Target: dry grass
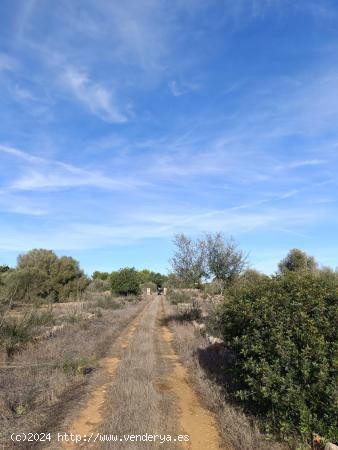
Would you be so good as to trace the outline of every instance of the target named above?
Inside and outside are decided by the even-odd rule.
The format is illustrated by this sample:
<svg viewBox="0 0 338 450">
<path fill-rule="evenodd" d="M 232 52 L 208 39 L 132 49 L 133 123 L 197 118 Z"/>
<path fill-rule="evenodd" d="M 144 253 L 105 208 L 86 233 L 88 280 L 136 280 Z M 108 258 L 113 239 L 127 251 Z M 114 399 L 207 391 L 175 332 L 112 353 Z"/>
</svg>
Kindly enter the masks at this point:
<svg viewBox="0 0 338 450">
<path fill-rule="evenodd" d="M 191 380 L 196 390 L 206 405 L 215 415 L 218 421 L 219 427 L 225 441 L 232 450 L 282 450 L 287 448 L 284 444 L 280 444 L 268 439 L 259 429 L 256 421 L 252 418 L 246 415 L 239 407 L 235 406 L 226 400 L 226 393 L 221 385 L 217 384 L 214 377 L 210 374 L 222 369 L 222 358 L 225 364 L 225 359 L 229 357 L 221 347 L 217 346 L 210 346 L 207 342 L 205 338 L 195 331 L 193 327 L 190 323 L 178 321 L 173 321 L 168 324 L 174 332 L 175 337 L 174 344 L 176 351 L 181 357 L 183 362 L 190 367 Z M 169 315 L 175 316 L 175 313 L 167 306 L 170 312 Z"/>
<path fill-rule="evenodd" d="M 158 354 L 158 333 L 155 329 L 158 325 L 156 319 L 159 307 L 159 301 L 152 301 L 144 313 L 136 332 L 124 354 L 116 373 L 114 382 L 111 387 L 108 397 L 106 419 L 101 431 L 106 434 L 116 434 L 120 435 L 129 434 L 169 434 L 174 435 L 176 430 L 173 407 L 172 395 L 165 388 L 165 375 L 168 370 L 169 362 Z M 115 448 L 132 450 L 137 449 L 143 450 L 165 448 L 159 442 L 155 443 L 145 442 L 130 443 L 122 442 L 114 443 L 110 442 L 99 446 L 100 449 L 111 449 Z M 172 450 L 178 448 L 173 444 L 169 444 Z"/>
<path fill-rule="evenodd" d="M 38 339 L 31 339 L 24 343 L 15 351 L 11 357 L 3 357 L 2 363 L 12 368 L 0 369 L 0 441 L 9 449 L 7 432 L 40 430 L 42 425 L 47 420 L 51 405 L 62 402 L 64 392 L 70 387 L 79 383 L 86 382 L 86 375 L 95 369 L 98 361 L 104 354 L 113 340 L 142 307 L 142 303 L 121 303 L 122 308 L 101 309 L 95 302 L 85 304 L 69 305 L 65 308 L 58 306 L 54 312 L 52 322 L 48 324 L 37 325 L 33 331 L 34 338 L 38 335 Z M 49 330 L 56 330 L 52 334 Z"/>
</svg>

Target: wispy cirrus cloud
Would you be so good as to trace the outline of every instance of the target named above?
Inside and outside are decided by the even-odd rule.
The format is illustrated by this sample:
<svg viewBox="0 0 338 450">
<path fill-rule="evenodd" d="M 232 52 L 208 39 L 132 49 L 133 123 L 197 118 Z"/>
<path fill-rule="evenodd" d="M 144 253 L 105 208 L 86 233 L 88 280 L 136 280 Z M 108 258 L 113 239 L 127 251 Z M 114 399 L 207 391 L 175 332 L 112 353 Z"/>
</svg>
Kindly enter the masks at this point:
<svg viewBox="0 0 338 450">
<path fill-rule="evenodd" d="M 50 209 L 44 205 L 42 206 L 37 202 L 25 196 L 16 195 L 5 190 L 0 190 L 0 210 L 3 212 L 27 216 L 36 217 L 46 216 L 50 213 Z"/>
<path fill-rule="evenodd" d="M 120 223 L 111 223 L 102 221 L 98 223 L 93 222 L 80 222 L 76 221 L 64 223 L 55 223 L 49 233 L 44 233 L 42 228 L 41 235 L 37 236 L 33 229 L 22 229 L 8 230 L 0 226 L 0 249 L 14 251 L 28 250 L 37 246 L 59 250 L 69 249 L 74 250 L 81 250 L 98 248 L 108 245 L 115 245 L 122 246 L 146 239 L 170 239 L 175 233 L 182 232 L 193 234 L 203 233 L 207 231 L 212 232 L 221 230 L 227 234 L 239 236 L 248 234 L 256 230 L 277 229 L 281 232 L 287 234 L 292 233 L 295 226 L 301 227 L 310 220 L 314 221 L 318 219 L 315 213 L 304 210 L 294 210 L 287 208 L 280 210 L 269 208 L 259 211 L 211 210 L 192 211 L 188 213 L 180 212 L 159 212 L 155 210 L 139 211 L 120 219 Z M 6 239 L 2 238 L 6 234 Z"/>
<path fill-rule="evenodd" d="M 303 159 L 305 160 L 300 160 L 279 164 L 277 164 L 273 169 L 274 172 L 279 172 L 291 170 L 295 169 L 310 168 L 314 168 L 322 166 L 328 163 L 328 160 L 324 159 Z"/>
<path fill-rule="evenodd" d="M 18 68 L 18 63 L 16 59 L 4 53 L 0 53 L 0 72 L 3 71 L 12 71 Z"/>
<path fill-rule="evenodd" d="M 286 167 L 293 169 L 293 168 L 297 168 L 311 166 L 316 166 L 321 165 L 327 163 L 327 160 L 321 159 L 308 159 L 310 160 L 296 161 L 291 163 Z"/>
<path fill-rule="evenodd" d="M 50 190 L 69 189 L 79 187 L 90 187 L 111 190 L 125 190 L 134 189 L 143 184 L 141 181 L 118 177 L 114 178 L 109 177 L 95 170 L 90 170 L 78 167 L 55 160 L 45 158 L 38 156 L 32 155 L 19 149 L 3 145 L 0 145 L 0 152 L 13 156 L 30 164 L 25 164 L 22 175 L 12 181 L 10 188 L 20 190 L 32 191 L 39 190 Z"/>
<path fill-rule="evenodd" d="M 188 93 L 196 91 L 201 88 L 200 84 L 196 83 L 188 82 L 180 82 L 176 80 L 170 80 L 168 84 L 169 88 L 171 92 L 175 97 L 179 97 Z"/>
<path fill-rule="evenodd" d="M 326 235 L 333 242 L 336 230 L 322 233 L 322 229 L 336 223 L 337 207 L 334 196 L 337 185 L 338 68 L 336 58 L 337 43 L 333 32 L 338 10 L 332 0 L 141 0 L 137 1 L 83 0 L 48 2 L 18 0 L 18 8 L 13 8 L 11 0 L 5 0 L 5 15 L 0 17 L 5 54 L 0 61 L 2 101 L 0 107 L 0 142 L 12 144 L 0 146 L 0 208 L 3 214 L 0 226 L 0 248 L 15 251 L 28 250 L 36 245 L 65 250 L 87 250 L 93 265 L 100 259 L 99 248 L 110 250 L 122 244 L 123 253 L 143 242 L 153 246 L 157 255 L 160 243 L 168 253 L 172 233 L 183 231 L 190 234 L 220 230 L 243 238 L 248 250 L 253 247 L 263 254 L 266 249 L 324 242 Z M 299 22 L 304 25 L 303 35 L 314 39 L 299 39 Z M 125 264 L 134 264 L 135 252 Z M 146 262 L 148 247 L 142 256 Z"/>
<path fill-rule="evenodd" d="M 65 72 L 60 79 L 65 88 L 69 89 L 80 102 L 85 105 L 88 110 L 102 119 L 114 123 L 122 123 L 127 121 L 126 115 L 122 114 L 116 104 L 113 93 L 98 83 L 91 81 L 86 72 L 70 67 L 65 70 Z"/>
</svg>

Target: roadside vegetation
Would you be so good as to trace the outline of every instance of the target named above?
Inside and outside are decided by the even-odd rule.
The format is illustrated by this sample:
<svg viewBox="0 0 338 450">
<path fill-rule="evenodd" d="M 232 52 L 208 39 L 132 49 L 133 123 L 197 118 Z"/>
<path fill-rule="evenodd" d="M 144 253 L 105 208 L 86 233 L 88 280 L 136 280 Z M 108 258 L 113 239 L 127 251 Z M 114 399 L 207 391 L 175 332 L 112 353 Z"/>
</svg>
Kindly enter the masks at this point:
<svg viewBox="0 0 338 450">
<path fill-rule="evenodd" d="M 140 310 L 143 306 L 140 295 L 118 295 L 112 292 L 111 282 L 99 278 L 91 279 L 84 274 L 77 261 L 70 257 L 58 257 L 53 251 L 37 249 L 18 257 L 17 267 L 0 266 L 0 441 L 8 449 L 8 432 L 40 430 L 44 423 L 49 423 L 61 416 L 65 406 L 69 407 L 81 390 L 85 389 L 91 374 L 95 372 L 100 360 L 110 348 L 113 341 Z"/>
<path fill-rule="evenodd" d="M 51 250 L 36 249 L 18 257 L 16 268 L 0 265 L 0 444 L 8 444 L 7 431 L 39 430 L 46 423 L 51 426 L 86 388 L 102 357 L 108 352 L 114 340 L 143 307 L 142 295 L 149 289 L 154 294 L 159 287 L 167 287 L 166 314 L 162 321 L 175 331 L 174 344 L 184 363 L 190 367 L 191 381 L 205 403 L 214 413 L 225 441 L 231 450 L 320 450 L 329 442 L 338 443 L 338 272 L 319 266 L 315 259 L 298 249 L 291 250 L 281 262 L 273 275 L 265 275 L 249 267 L 248 256 L 233 241 L 216 232 L 194 239 L 181 234 L 174 238 L 175 252 L 171 262 L 172 272 L 168 277 L 146 269 L 141 271 L 129 266 L 113 272 L 96 272 L 89 278 L 73 258 L 57 255 Z M 141 318 L 135 333 L 121 360 L 110 394 L 113 407 L 107 411 L 105 430 L 126 433 L 136 431 L 142 434 L 144 427 L 162 429 L 166 414 L 174 414 L 173 398 L 165 395 L 165 386 L 156 384 L 168 367 L 157 352 L 156 315 L 159 311 L 159 304 L 154 297 Z M 176 429 L 174 421 L 166 421 L 167 431 Z"/>
<path fill-rule="evenodd" d="M 172 263 L 173 274 L 169 279 L 173 281 L 169 289 L 168 301 L 172 304 L 167 318 L 176 331 L 176 343 L 187 362 L 194 367 L 193 374 L 194 382 L 211 408 L 217 412 L 221 428 L 227 433 L 229 443 L 236 449 L 260 449 L 277 448 L 280 444 L 292 449 L 323 448 L 326 442 L 338 442 L 338 335 L 336 323 L 338 315 L 338 273 L 328 268 L 320 268 L 314 258 L 298 249 L 293 249 L 279 265 L 278 270 L 274 275 L 268 276 L 248 268 L 247 256 L 239 250 L 233 240 L 226 240 L 218 233 L 194 240 L 183 235 L 175 237 L 176 250 Z"/>
<path fill-rule="evenodd" d="M 146 269 L 138 271 L 133 267 L 126 267 L 110 273 L 95 271 L 93 274 L 93 279 L 102 281 L 114 294 L 127 296 L 138 295 L 145 292 L 148 287 L 151 292 L 155 292 L 157 288 L 165 285 L 167 281 L 167 276 Z"/>
</svg>

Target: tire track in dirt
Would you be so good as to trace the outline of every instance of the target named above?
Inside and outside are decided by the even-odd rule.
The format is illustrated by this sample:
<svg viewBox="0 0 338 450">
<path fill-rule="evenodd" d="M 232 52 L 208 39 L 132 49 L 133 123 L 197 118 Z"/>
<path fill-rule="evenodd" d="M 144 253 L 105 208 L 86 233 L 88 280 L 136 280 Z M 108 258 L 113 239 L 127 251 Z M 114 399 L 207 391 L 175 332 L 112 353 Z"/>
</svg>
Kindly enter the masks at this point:
<svg viewBox="0 0 338 450">
<path fill-rule="evenodd" d="M 179 432 L 190 436 L 190 441 L 182 443 L 182 448 L 192 450 L 223 450 L 225 449 L 220 436 L 215 419 L 211 412 L 202 405 L 197 395 L 188 381 L 189 377 L 188 369 L 180 362 L 180 358 L 176 353 L 173 346 L 173 333 L 167 326 L 163 325 L 160 328 L 160 332 L 165 354 L 164 356 L 172 361 L 172 370 L 168 377 L 167 384 L 168 388 L 172 390 L 177 400 L 177 411 Z M 165 317 L 164 303 L 162 298 L 162 318 Z"/>
<path fill-rule="evenodd" d="M 96 431 L 103 419 L 104 405 L 105 404 L 107 391 L 121 359 L 123 352 L 127 347 L 150 303 L 147 303 L 143 309 L 125 330 L 116 341 L 116 349 L 113 353 L 117 353 L 117 356 L 109 356 L 102 359 L 99 367 L 102 371 L 102 375 L 105 380 L 103 383 L 96 387 L 88 399 L 85 406 L 81 410 L 74 418 L 67 432 L 83 436 L 87 436 Z M 72 442 L 62 442 L 62 448 L 69 450 L 75 449 L 79 445 Z"/>
<path fill-rule="evenodd" d="M 119 364 L 109 389 L 105 406 L 105 419 L 99 430 L 102 435 L 115 436 L 121 439 L 98 443 L 95 449 L 106 450 L 121 449 L 128 450 L 161 450 L 178 450 L 178 443 L 174 439 L 177 429 L 173 394 L 165 391 L 164 384 L 170 368 L 171 362 L 164 358 L 158 347 L 160 336 L 158 324 L 159 311 L 161 305 L 159 296 L 153 295 L 150 299 L 149 306 L 142 318 Z M 165 436 L 174 437 L 169 446 L 162 441 Z M 149 441 L 145 436 L 150 435 Z M 134 436 L 133 440 L 128 438 Z"/>
</svg>

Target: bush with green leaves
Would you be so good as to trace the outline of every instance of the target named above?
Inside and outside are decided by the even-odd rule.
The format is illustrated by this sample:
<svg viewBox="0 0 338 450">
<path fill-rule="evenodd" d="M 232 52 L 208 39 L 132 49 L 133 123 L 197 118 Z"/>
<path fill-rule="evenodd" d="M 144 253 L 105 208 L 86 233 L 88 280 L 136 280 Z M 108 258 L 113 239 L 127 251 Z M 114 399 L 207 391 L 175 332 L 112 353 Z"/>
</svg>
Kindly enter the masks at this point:
<svg viewBox="0 0 338 450">
<path fill-rule="evenodd" d="M 0 274 L 3 273 L 5 273 L 11 270 L 13 270 L 7 265 L 0 265 Z"/>
<path fill-rule="evenodd" d="M 264 422 L 269 424 L 271 430 L 286 439 L 291 439 L 296 434 L 303 442 L 310 441 L 312 433 L 317 433 L 334 442 L 338 441 L 338 329 L 337 325 L 338 309 L 338 283 L 336 274 L 327 272 L 289 271 L 273 276 L 254 276 L 254 282 L 239 283 L 228 294 L 227 300 L 219 307 L 217 318 L 218 330 L 235 357 L 233 364 L 226 370 L 233 375 L 236 385 L 233 392 L 237 398 L 244 402 L 250 410 L 264 418 Z"/>
<path fill-rule="evenodd" d="M 34 249 L 19 256 L 15 270 L 6 271 L 2 276 L 2 281 L 8 298 L 14 295 L 15 301 L 28 302 L 57 302 L 78 299 L 87 287 L 89 281 L 80 268 L 78 262 L 71 257 L 66 256 L 58 257 L 52 250 L 38 249 Z"/>
<path fill-rule="evenodd" d="M 92 276 L 93 280 L 97 280 L 108 281 L 110 277 L 110 273 L 108 272 L 106 272 L 94 271 Z"/>
<path fill-rule="evenodd" d="M 139 270 L 139 274 L 140 282 L 143 284 L 150 284 L 150 288 L 153 285 L 160 287 L 164 285 L 167 280 L 167 276 L 164 275 L 160 273 L 151 271 L 148 269 L 144 269 L 140 271 Z"/>
<path fill-rule="evenodd" d="M 125 296 L 130 295 L 140 295 L 140 279 L 139 274 L 134 268 L 130 268 L 126 267 L 119 270 L 120 271 L 112 272 L 110 277 L 111 281 L 111 289 L 114 294 L 123 295 Z"/>
<path fill-rule="evenodd" d="M 98 283 L 102 281 L 103 282 L 108 283 L 112 286 L 113 292 L 122 295 L 130 295 L 132 294 L 137 295 L 141 292 L 145 292 L 147 288 L 150 288 L 152 292 L 155 292 L 157 287 L 161 287 L 167 282 L 167 276 L 147 269 L 145 269 L 138 271 L 134 268 L 125 268 L 111 273 L 95 271 L 92 276 L 94 282 Z M 129 290 L 128 283 L 134 285 Z M 138 284 L 138 287 L 135 285 Z"/>
</svg>

